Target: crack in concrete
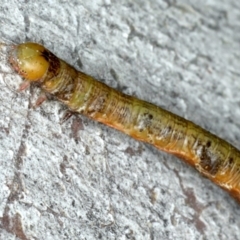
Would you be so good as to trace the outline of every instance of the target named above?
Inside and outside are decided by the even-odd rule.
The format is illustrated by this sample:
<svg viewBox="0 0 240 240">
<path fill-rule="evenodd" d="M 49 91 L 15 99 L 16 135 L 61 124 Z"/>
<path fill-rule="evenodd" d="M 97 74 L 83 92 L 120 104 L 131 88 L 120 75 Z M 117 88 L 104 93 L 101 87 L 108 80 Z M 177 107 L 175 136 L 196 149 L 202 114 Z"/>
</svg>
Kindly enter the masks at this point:
<svg viewBox="0 0 240 240">
<path fill-rule="evenodd" d="M 16 201 L 18 201 L 23 198 L 22 193 L 23 191 L 24 193 L 24 185 L 22 181 L 21 171 L 23 163 L 23 158 L 26 154 L 26 146 L 25 141 L 27 138 L 31 127 L 26 121 L 25 124 L 22 134 L 19 147 L 15 156 L 13 159 L 13 162 L 15 167 L 15 171 L 13 179 L 11 184 L 8 185 L 10 191 L 3 214 L 4 215 L 0 219 L 1 224 L 6 231 L 15 235 L 22 240 L 29 240 L 24 231 L 24 229 L 22 223 L 22 216 L 18 213 L 12 214 L 10 209 L 10 205 L 14 203 Z M 30 104 L 30 100 L 29 98 L 28 107 L 28 112 L 26 118 L 26 120 L 27 120 L 29 116 Z"/>
</svg>

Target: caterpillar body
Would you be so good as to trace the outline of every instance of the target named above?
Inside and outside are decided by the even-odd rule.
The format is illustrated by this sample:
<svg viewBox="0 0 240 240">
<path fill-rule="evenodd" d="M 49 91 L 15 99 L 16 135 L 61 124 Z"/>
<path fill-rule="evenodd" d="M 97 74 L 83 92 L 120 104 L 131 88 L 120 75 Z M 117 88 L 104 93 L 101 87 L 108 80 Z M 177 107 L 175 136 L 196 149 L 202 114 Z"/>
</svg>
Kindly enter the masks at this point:
<svg viewBox="0 0 240 240">
<path fill-rule="evenodd" d="M 13 67 L 26 81 L 23 89 L 32 82 L 36 82 L 39 87 L 45 92 L 50 94 L 69 107 L 71 111 L 83 114 L 91 118 L 125 133 L 136 139 L 153 145 L 159 149 L 177 156 L 196 168 L 201 173 L 220 186 L 225 189 L 240 202 L 240 151 L 224 140 L 198 126 L 192 122 L 150 103 L 122 93 L 98 81 L 82 72 L 78 71 L 62 60 L 57 57 L 43 46 L 36 43 L 23 43 L 14 47 L 9 56 L 9 61 Z"/>
</svg>

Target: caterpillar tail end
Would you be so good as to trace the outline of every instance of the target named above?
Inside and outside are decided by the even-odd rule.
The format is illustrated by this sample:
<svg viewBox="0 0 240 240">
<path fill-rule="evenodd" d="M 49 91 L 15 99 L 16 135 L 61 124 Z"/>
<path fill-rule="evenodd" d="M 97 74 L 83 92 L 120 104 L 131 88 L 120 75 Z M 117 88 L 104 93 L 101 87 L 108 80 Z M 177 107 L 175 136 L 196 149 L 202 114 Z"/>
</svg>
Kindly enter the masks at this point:
<svg viewBox="0 0 240 240">
<path fill-rule="evenodd" d="M 14 46 L 11 52 L 10 51 L 9 61 L 10 63 L 17 73 L 27 80 L 33 82 L 39 81 L 39 80 L 43 79 L 49 67 L 49 62 L 47 58 L 45 57 L 44 53 L 46 50 L 43 46 L 36 43 L 35 43 L 27 42 L 29 43 L 25 43 Z"/>
</svg>

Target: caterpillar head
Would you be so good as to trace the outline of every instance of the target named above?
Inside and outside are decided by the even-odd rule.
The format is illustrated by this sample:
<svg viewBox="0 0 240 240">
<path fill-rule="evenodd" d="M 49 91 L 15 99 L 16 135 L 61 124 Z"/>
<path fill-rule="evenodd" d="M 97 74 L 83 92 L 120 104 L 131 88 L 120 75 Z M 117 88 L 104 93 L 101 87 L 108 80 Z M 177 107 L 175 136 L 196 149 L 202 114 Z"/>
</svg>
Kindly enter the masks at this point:
<svg viewBox="0 0 240 240">
<path fill-rule="evenodd" d="M 26 42 L 28 43 L 23 43 L 18 45 L 14 47 L 10 54 L 9 62 L 10 62 L 13 67 L 17 72 L 20 75 L 27 80 L 32 81 L 37 81 L 43 79 L 47 72 L 50 64 L 48 58 L 47 58 L 45 53 L 49 51 L 43 47 L 43 46 L 36 43 Z"/>
</svg>

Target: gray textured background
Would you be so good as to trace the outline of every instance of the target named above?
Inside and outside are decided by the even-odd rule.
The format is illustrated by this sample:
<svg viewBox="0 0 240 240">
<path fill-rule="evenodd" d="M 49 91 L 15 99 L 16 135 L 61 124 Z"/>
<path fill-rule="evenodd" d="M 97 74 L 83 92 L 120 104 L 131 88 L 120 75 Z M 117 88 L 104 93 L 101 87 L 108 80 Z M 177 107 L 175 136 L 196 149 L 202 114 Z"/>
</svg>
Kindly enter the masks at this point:
<svg viewBox="0 0 240 240">
<path fill-rule="evenodd" d="M 239 205 L 225 192 L 178 159 L 79 115 L 60 125 L 60 120 L 65 108 L 57 102 L 47 102 L 37 109 L 30 108 L 38 94 L 34 88 L 22 93 L 13 92 L 21 78 L 12 73 L 6 62 L 6 56 L 2 49 L 0 68 L 0 207 L 0 239 L 134 239 L 138 240 L 181 239 L 239 239 L 240 215 Z M 193 121 L 232 143 L 239 148 L 240 128 L 240 2 L 235 0 L 181 1 L 165 0 L 133 1 L 129 0 L 121 1 L 102 0 L 92 1 L 40 1 L 2 0 L 0 8 L 1 41 L 7 43 L 18 43 L 29 41 L 42 43 L 59 56 L 77 68 L 127 93 L 154 103 Z"/>
</svg>

